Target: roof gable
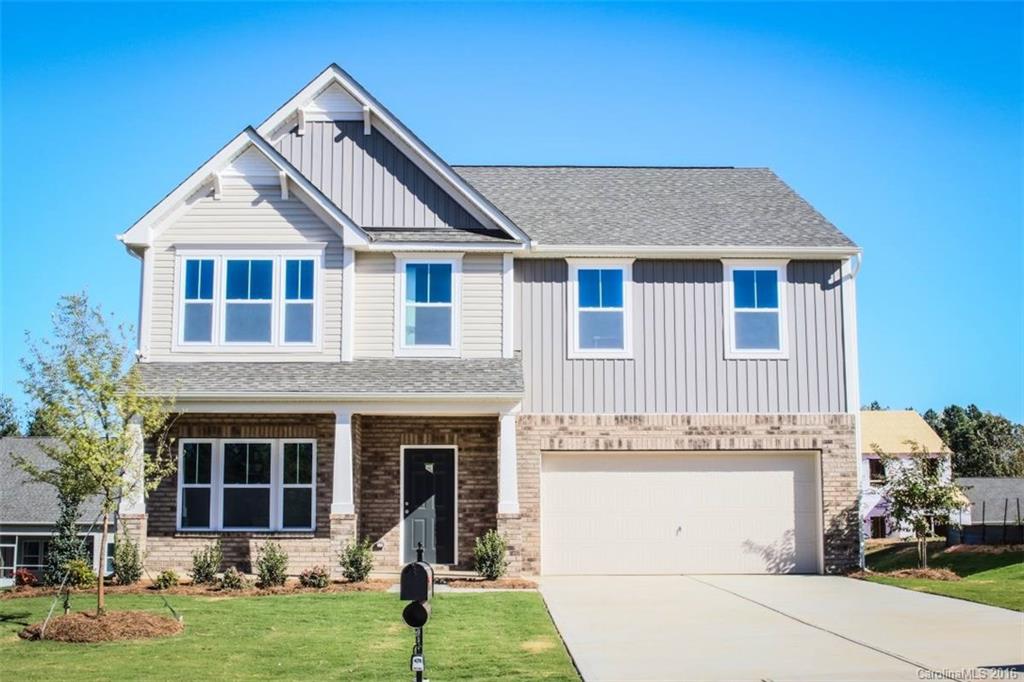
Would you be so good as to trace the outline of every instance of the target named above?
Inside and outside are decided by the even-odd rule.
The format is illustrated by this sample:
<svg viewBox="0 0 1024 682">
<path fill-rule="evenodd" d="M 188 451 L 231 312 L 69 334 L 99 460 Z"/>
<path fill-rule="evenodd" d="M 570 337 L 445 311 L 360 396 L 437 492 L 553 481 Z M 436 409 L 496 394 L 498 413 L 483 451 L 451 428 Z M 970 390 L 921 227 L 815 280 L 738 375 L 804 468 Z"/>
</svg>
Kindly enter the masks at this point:
<svg viewBox="0 0 1024 682">
<path fill-rule="evenodd" d="M 376 130 L 427 177 L 456 202 L 485 229 L 500 229 L 519 242 L 529 243 L 529 236 L 500 211 L 483 195 L 470 185 L 356 81 L 336 64 L 332 64 L 262 123 L 258 128 L 259 134 L 277 144 L 294 126 L 305 135 L 306 121 L 317 120 L 324 109 L 331 107 L 350 108 L 336 117 L 323 120 L 354 120 L 349 99 L 358 103 L 361 109 L 364 134 L 371 135 Z"/>
<path fill-rule="evenodd" d="M 208 184 L 216 185 L 222 181 L 244 181 L 253 184 L 267 184 L 275 180 L 279 183 L 290 181 L 286 186 L 295 188 L 303 201 L 341 236 L 347 247 L 368 244 L 368 236 L 351 218 L 346 215 L 275 149 L 252 128 L 248 127 L 229 142 L 160 201 L 118 239 L 130 247 L 145 247 L 151 245 L 155 236 L 187 208 L 189 198 Z"/>
</svg>

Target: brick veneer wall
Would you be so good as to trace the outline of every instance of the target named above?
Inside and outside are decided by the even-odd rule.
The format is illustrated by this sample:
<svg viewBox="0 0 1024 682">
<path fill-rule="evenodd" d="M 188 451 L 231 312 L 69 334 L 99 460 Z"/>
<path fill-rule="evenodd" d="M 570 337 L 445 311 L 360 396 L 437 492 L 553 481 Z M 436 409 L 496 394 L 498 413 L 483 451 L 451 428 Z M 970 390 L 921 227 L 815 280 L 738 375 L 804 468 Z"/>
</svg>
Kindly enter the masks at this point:
<svg viewBox="0 0 1024 682">
<path fill-rule="evenodd" d="M 376 554 L 376 568 L 393 569 L 402 565 L 399 549 L 400 521 L 400 450 L 402 445 L 455 445 L 458 449 L 458 568 L 471 568 L 473 564 L 472 552 L 475 538 L 497 525 L 497 451 L 498 417 L 419 417 L 362 415 L 360 422 L 360 453 L 359 494 L 357 505 L 359 535 L 384 544 Z"/>
<path fill-rule="evenodd" d="M 336 566 L 335 548 L 354 534 L 355 520 L 353 515 L 332 516 L 330 512 L 333 480 L 334 434 L 335 418 L 333 414 L 181 414 L 175 419 L 170 434 L 173 438 L 314 438 L 317 442 L 316 461 L 316 529 L 312 532 L 180 532 L 176 530 L 177 510 L 177 473 L 166 479 L 147 498 L 147 517 L 135 521 L 133 527 L 145 532 L 146 567 L 153 572 L 169 568 L 182 573 L 191 568 L 191 554 L 217 537 L 221 539 L 224 555 L 224 567 L 235 566 L 249 572 L 258 546 L 271 539 L 280 543 L 289 556 L 289 573 L 295 574 L 315 565 Z M 332 534 L 340 535 L 332 540 Z"/>
<path fill-rule="evenodd" d="M 499 517 L 499 528 L 510 538 L 510 573 L 540 573 L 540 478 L 542 453 L 548 451 L 626 450 L 666 451 L 721 450 L 743 451 L 756 450 L 819 450 L 821 454 L 825 572 L 840 573 L 856 569 L 859 561 L 859 531 L 857 463 L 854 416 L 847 414 L 811 415 L 547 415 L 531 414 L 517 417 L 517 438 L 520 515 Z"/>
</svg>

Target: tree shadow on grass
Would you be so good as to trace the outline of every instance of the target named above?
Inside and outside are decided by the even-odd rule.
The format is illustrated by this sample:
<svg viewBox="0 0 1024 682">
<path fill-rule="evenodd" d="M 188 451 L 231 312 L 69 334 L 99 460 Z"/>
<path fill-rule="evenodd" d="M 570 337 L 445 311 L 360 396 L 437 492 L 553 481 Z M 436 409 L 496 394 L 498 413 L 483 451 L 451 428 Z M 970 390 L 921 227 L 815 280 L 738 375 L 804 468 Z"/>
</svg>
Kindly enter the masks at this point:
<svg viewBox="0 0 1024 682">
<path fill-rule="evenodd" d="M 31 624 L 26 620 L 31 616 L 31 613 L 26 611 L 22 611 L 20 612 L 14 612 L 4 613 L 0 612 L 0 624 L 10 623 L 27 627 Z"/>
</svg>

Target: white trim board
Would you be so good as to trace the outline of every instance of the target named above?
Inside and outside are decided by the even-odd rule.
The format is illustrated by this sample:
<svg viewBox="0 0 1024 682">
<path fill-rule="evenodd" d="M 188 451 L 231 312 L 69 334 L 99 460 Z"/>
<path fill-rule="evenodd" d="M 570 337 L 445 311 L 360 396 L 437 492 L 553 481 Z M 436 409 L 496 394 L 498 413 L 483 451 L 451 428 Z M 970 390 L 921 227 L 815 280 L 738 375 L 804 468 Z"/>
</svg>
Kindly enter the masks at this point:
<svg viewBox="0 0 1024 682">
<path fill-rule="evenodd" d="M 364 120 L 376 128 L 426 174 L 448 191 L 477 219 L 496 226 L 514 238 L 525 243 L 531 242 L 529 236 L 507 218 L 488 200 L 461 177 L 453 169 L 378 101 L 361 85 L 338 65 L 332 63 L 257 127 L 259 134 L 269 140 L 273 139 L 279 128 L 307 107 L 333 84 L 337 84 L 364 108 Z"/>
</svg>

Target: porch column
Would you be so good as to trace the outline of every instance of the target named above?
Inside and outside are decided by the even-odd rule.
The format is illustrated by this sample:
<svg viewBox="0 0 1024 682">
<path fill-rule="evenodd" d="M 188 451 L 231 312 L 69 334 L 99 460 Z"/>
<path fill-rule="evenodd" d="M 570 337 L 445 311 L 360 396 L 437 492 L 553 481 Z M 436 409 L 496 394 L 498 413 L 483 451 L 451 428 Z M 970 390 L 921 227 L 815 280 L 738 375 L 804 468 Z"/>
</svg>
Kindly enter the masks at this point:
<svg viewBox="0 0 1024 682">
<path fill-rule="evenodd" d="M 351 410 L 340 408 L 335 410 L 334 456 L 333 465 L 333 480 L 331 514 L 354 514 L 353 465 L 352 417 Z"/>
<path fill-rule="evenodd" d="M 498 451 L 498 471 L 499 475 L 498 488 L 498 514 L 519 514 L 517 459 L 516 420 L 515 413 L 508 412 L 500 415 Z"/>
<path fill-rule="evenodd" d="M 124 486 L 118 506 L 118 514 L 123 515 L 142 515 L 146 513 L 144 477 L 144 442 L 142 430 L 141 418 L 134 416 L 126 427 L 131 437 L 131 442 L 127 465 L 123 476 Z"/>
</svg>

